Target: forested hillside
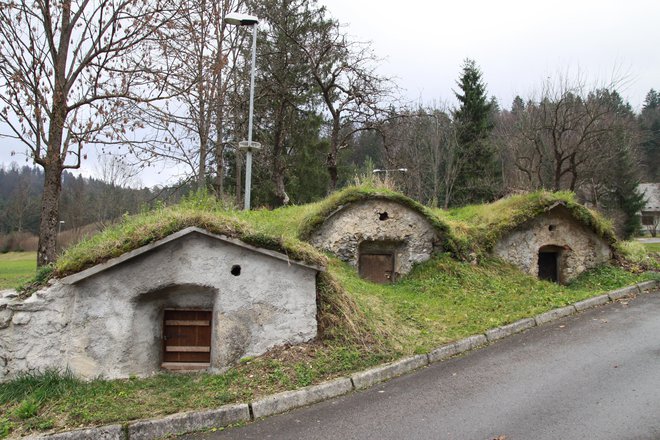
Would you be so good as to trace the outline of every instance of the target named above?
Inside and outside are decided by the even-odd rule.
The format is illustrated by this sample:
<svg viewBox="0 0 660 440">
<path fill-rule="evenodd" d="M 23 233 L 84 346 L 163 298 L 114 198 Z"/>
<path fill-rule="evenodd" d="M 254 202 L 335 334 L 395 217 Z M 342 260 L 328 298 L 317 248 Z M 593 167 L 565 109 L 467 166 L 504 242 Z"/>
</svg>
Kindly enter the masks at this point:
<svg viewBox="0 0 660 440">
<path fill-rule="evenodd" d="M 62 231 L 74 230 L 90 224 L 102 225 L 119 217 L 125 213 L 136 213 L 143 207 L 149 207 L 161 193 L 148 188 L 138 189 L 119 186 L 96 179 L 76 176 L 66 171 L 63 175 L 63 186 L 60 204 L 61 209 Z M 0 167 L 0 234 L 16 232 L 38 233 L 41 198 L 43 189 L 44 173 L 40 168 L 20 167 L 15 164 L 8 167 Z"/>
</svg>

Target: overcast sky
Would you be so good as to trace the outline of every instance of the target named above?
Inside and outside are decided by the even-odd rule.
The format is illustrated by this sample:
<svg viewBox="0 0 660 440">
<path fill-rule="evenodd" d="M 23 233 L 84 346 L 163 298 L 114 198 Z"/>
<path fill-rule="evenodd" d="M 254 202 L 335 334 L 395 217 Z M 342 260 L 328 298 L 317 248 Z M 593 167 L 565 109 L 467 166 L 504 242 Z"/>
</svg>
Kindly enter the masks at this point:
<svg viewBox="0 0 660 440">
<path fill-rule="evenodd" d="M 481 68 L 490 95 L 495 95 L 502 106 L 508 108 L 516 94 L 528 96 L 538 89 L 545 78 L 568 72 L 572 78 L 579 73 L 591 82 L 608 83 L 613 76 L 627 81 L 619 92 L 638 110 L 650 88 L 660 89 L 660 0 L 580 0 L 543 2 L 534 0 L 506 0 L 440 1 L 408 0 L 402 1 L 380 0 L 320 0 L 334 17 L 346 25 L 350 34 L 361 40 L 372 42 L 376 53 L 384 58 L 381 72 L 397 78 L 408 99 L 428 103 L 433 101 L 455 103 L 452 90 L 465 58 L 473 58 Z"/>
<path fill-rule="evenodd" d="M 453 90 L 465 58 L 473 58 L 481 69 L 490 95 L 496 96 L 502 107 L 509 108 L 515 95 L 531 96 L 547 77 L 556 78 L 560 73 L 574 77 L 579 74 L 592 83 L 606 84 L 613 78 L 624 80 L 619 90 L 636 111 L 640 109 L 646 94 L 651 88 L 660 89 L 660 0 L 582 0 L 542 2 L 534 0 L 455 0 L 451 1 L 441 0 L 318 0 L 327 6 L 329 14 L 345 24 L 348 34 L 360 41 L 371 41 L 376 54 L 383 59 L 379 72 L 395 79 L 407 100 L 414 102 L 455 104 Z M 141 176 L 144 185 L 162 184 L 167 173 L 158 174 L 153 170 Z M 9 163 L 12 146 L 0 138 L 0 162 Z M 91 160 L 85 166 L 85 175 L 90 175 L 95 167 Z M 13 145 L 20 151 L 25 150 L 19 145 Z"/>
</svg>

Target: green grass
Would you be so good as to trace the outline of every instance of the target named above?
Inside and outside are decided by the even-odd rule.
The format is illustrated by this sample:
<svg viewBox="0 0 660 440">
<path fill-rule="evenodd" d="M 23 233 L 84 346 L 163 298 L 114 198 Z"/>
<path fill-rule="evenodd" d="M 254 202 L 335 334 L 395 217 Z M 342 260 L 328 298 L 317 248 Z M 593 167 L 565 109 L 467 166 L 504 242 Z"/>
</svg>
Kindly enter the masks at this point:
<svg viewBox="0 0 660 440">
<path fill-rule="evenodd" d="M 286 253 L 293 258 L 316 264 L 327 265 L 328 271 L 318 277 L 319 339 L 312 343 L 276 349 L 261 357 L 245 359 L 224 374 L 161 374 L 141 379 L 80 381 L 65 373 L 49 371 L 36 375 L 26 375 L 0 386 L 0 438 L 45 430 L 118 423 L 190 410 L 216 407 L 228 403 L 249 401 L 264 395 L 314 384 L 407 355 L 425 353 L 445 343 L 475 334 L 587 298 L 606 291 L 649 279 L 659 279 L 658 273 L 640 272 L 650 266 L 649 251 L 637 243 L 618 243 L 617 249 L 631 271 L 616 267 L 604 266 L 585 273 L 567 287 L 538 280 L 501 261 L 482 254 L 477 265 L 454 259 L 468 250 L 485 250 L 497 235 L 535 215 L 559 200 L 608 238 L 607 223 L 576 205 L 569 194 L 537 193 L 523 197 L 512 197 L 491 205 L 467 207 L 452 211 L 430 210 L 384 188 L 361 187 L 348 189 L 319 203 L 273 210 L 235 211 L 226 208 L 206 194 L 198 194 L 175 206 L 162 206 L 153 211 L 125 218 L 122 222 L 67 250 L 52 269 L 54 277 L 69 274 L 106 260 L 190 226 L 241 239 L 251 244 Z M 447 234 L 447 241 L 456 245 L 451 254 L 437 255 L 429 261 L 416 266 L 410 274 L 392 285 L 379 285 L 361 279 L 354 268 L 333 257 L 326 257 L 298 238 L 308 235 L 328 213 L 345 203 L 372 197 L 384 197 L 404 203 L 421 212 Z M 35 268 L 33 253 L 30 265 L 17 270 L 28 278 Z M 36 278 L 42 283 L 51 274 L 47 269 Z M 11 266 L 2 259 L 11 255 L 0 256 L 0 271 Z"/>
<path fill-rule="evenodd" d="M 240 218 L 240 212 L 227 209 L 210 194 L 200 193 L 185 199 L 178 205 L 159 207 L 151 211 L 132 216 L 125 217 L 123 221 L 104 230 L 100 233 L 73 246 L 65 251 L 55 264 L 53 275 L 59 277 L 74 273 L 163 238 L 176 232 L 191 226 L 202 228 L 212 233 L 239 239 L 252 245 L 285 253 L 293 259 L 321 266 L 325 265 L 326 261 L 325 257 L 310 245 L 283 234 L 275 234 L 265 226 L 268 222 L 268 217 L 259 223 L 257 216 L 254 222 L 256 227 Z"/>
<path fill-rule="evenodd" d="M 434 213 L 449 225 L 460 247 L 468 251 L 483 255 L 488 253 L 503 235 L 546 211 L 551 207 L 557 204 L 563 205 L 577 221 L 585 225 L 609 243 L 614 243 L 616 240 L 611 222 L 603 217 L 598 212 L 590 210 L 577 202 L 574 194 L 570 192 L 558 192 L 538 191 L 533 193 L 510 196 L 489 204 L 473 205 L 447 210 L 435 209 Z"/>
<path fill-rule="evenodd" d="M 660 253 L 660 243 L 643 243 L 643 245 L 649 252 L 653 252 Z"/>
<path fill-rule="evenodd" d="M 180 411 L 215 407 L 232 402 L 246 402 L 264 395 L 314 384 L 407 355 L 425 353 L 445 343 L 581 300 L 602 292 L 660 276 L 656 273 L 635 274 L 610 266 L 604 266 L 586 273 L 567 286 L 537 280 L 498 260 L 487 259 L 477 265 L 457 261 L 445 253 L 415 267 L 411 274 L 393 285 L 379 285 L 360 279 L 354 268 L 331 257 L 328 278 L 322 280 L 321 295 L 324 305 L 335 309 L 322 311 L 323 319 L 331 319 L 321 341 L 275 350 L 262 357 L 243 359 L 239 365 L 220 375 L 198 374 L 162 374 L 142 379 L 80 381 L 70 376 L 47 372 L 38 376 L 28 375 L 0 386 L 0 439 L 4 430 L 15 434 L 121 422 L 169 414 Z M 350 326 L 358 327 L 358 332 L 351 332 Z"/>
<path fill-rule="evenodd" d="M 0 254 L 0 289 L 16 288 L 26 282 L 34 276 L 36 272 L 36 252 L 9 252 L 11 253 Z"/>
</svg>

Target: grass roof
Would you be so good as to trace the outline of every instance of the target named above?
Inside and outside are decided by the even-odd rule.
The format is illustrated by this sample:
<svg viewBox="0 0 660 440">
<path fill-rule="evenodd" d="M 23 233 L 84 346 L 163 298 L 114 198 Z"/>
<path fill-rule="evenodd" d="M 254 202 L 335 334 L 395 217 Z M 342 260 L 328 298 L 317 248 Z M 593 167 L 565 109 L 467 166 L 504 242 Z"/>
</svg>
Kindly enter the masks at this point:
<svg viewBox="0 0 660 440">
<path fill-rule="evenodd" d="M 611 245 L 617 240 L 611 222 L 598 213 L 587 208 L 575 200 L 575 195 L 571 192 L 558 192 L 538 191 L 527 194 L 510 196 L 489 204 L 471 205 L 446 211 L 438 209 L 434 211 L 436 215 L 443 218 L 451 226 L 457 240 L 465 247 L 469 248 L 478 253 L 490 252 L 499 239 L 507 233 L 557 206 L 563 206 L 577 222 L 591 230 Z"/>
<path fill-rule="evenodd" d="M 365 184 L 358 186 L 350 186 L 331 195 L 322 201 L 316 204 L 315 209 L 302 219 L 298 231 L 298 237 L 303 240 L 309 240 L 312 235 L 324 222 L 330 215 L 348 205 L 358 202 L 369 200 L 386 200 L 406 206 L 426 218 L 438 232 L 444 248 L 453 253 L 457 252 L 456 245 L 450 227 L 444 219 L 435 214 L 432 210 L 400 193 L 384 187 L 371 184 Z"/>
<path fill-rule="evenodd" d="M 272 234 L 241 219 L 236 211 L 227 210 L 210 195 L 196 195 L 177 205 L 159 207 L 155 210 L 132 216 L 127 216 L 119 223 L 107 228 L 100 233 L 71 247 L 56 261 L 53 275 L 61 277 L 78 272 L 163 238 L 188 227 L 195 226 L 216 234 L 238 239 L 251 245 L 287 254 L 289 258 L 318 266 L 327 266 L 327 258 L 309 244 L 302 242 L 289 235 Z"/>
<path fill-rule="evenodd" d="M 151 211 L 132 216 L 127 216 L 119 223 L 68 249 L 55 263 L 54 275 L 60 277 L 75 273 L 165 237 L 187 227 L 196 226 L 213 233 L 239 239 L 249 244 L 287 254 L 292 259 L 315 265 L 327 266 L 327 257 L 306 242 L 332 213 L 352 203 L 369 200 L 387 200 L 406 206 L 426 218 L 438 232 L 444 248 L 456 256 L 465 259 L 471 251 L 480 254 L 488 253 L 502 236 L 559 204 L 565 207 L 575 219 L 611 244 L 616 241 L 611 223 L 596 212 L 590 210 L 577 202 L 573 193 L 540 191 L 528 194 L 511 196 L 490 204 L 475 205 L 449 210 L 431 209 L 393 190 L 371 183 L 351 186 L 335 193 L 320 202 L 271 210 L 236 211 L 225 207 L 210 195 L 197 194 L 174 206 L 161 206 Z"/>
</svg>

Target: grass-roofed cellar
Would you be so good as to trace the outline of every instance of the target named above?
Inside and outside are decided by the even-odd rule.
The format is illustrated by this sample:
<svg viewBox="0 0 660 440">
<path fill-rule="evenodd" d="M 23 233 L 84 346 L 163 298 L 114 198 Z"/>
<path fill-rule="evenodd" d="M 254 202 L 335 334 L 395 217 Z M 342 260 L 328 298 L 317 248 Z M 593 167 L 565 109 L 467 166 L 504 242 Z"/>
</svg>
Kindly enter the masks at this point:
<svg viewBox="0 0 660 440">
<path fill-rule="evenodd" d="M 448 229 L 445 225 L 423 206 L 400 194 L 381 189 L 377 190 L 361 187 L 349 187 L 330 198 L 311 216 L 306 220 L 302 235 L 314 246 L 324 251 L 330 252 L 349 264 L 356 267 L 361 277 L 379 283 L 386 283 L 394 281 L 401 275 L 408 273 L 414 264 L 428 260 L 434 252 L 446 250 Z"/>
<path fill-rule="evenodd" d="M 196 208 L 174 207 L 131 218 L 72 248 L 58 260 L 54 273 L 60 277 L 28 298 L 17 298 L 3 309 L 6 325 L 0 327 L 0 350 L 3 354 L 0 379 L 9 379 L 21 373 L 50 369 L 67 370 L 81 378 L 145 376 L 161 370 L 223 370 L 238 363 L 241 358 L 263 354 L 274 346 L 307 342 L 317 337 L 317 274 L 323 271 L 326 258 L 304 242 L 293 244 L 257 233 L 227 212 L 211 212 Z"/>
<path fill-rule="evenodd" d="M 469 238 L 471 247 L 485 253 L 489 253 L 517 266 L 524 272 L 541 279 L 562 283 L 567 283 L 586 270 L 596 267 L 610 260 L 612 256 L 611 246 L 616 240 L 610 223 L 598 214 L 577 203 L 571 193 L 552 193 L 541 191 L 534 193 L 509 197 L 490 204 L 471 206 L 455 210 L 447 214 L 455 223 L 455 230 L 461 230 Z"/>
</svg>

